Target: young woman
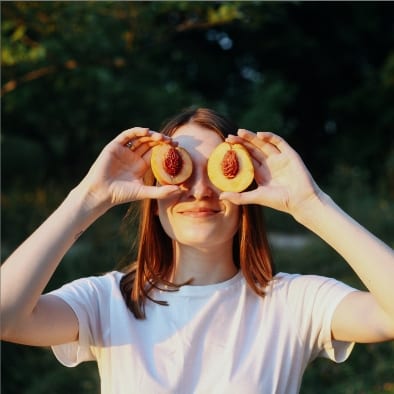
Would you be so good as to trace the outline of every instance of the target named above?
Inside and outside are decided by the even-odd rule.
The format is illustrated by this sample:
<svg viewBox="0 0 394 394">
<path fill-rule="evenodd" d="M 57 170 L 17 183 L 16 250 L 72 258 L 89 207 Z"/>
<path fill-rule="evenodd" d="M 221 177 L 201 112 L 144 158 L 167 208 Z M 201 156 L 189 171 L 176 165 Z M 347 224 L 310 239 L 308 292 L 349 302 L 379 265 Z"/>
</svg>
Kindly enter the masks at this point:
<svg viewBox="0 0 394 394">
<path fill-rule="evenodd" d="M 98 360 L 102 393 L 298 393 L 305 366 L 318 355 L 340 362 L 348 357 L 354 342 L 376 342 L 394 339 L 394 252 L 347 215 L 317 186 L 297 153 L 280 137 L 272 133 L 238 130 L 230 121 L 208 109 L 184 111 L 168 123 L 160 133 L 137 127 L 124 131 L 105 147 L 86 176 L 57 209 L 3 264 L 1 276 L 2 340 L 29 345 L 51 346 L 63 365 L 74 366 L 85 360 Z M 125 273 L 111 272 L 103 276 L 79 279 L 49 294 L 41 294 L 62 258 L 83 231 L 114 205 L 142 200 L 138 257 Z M 361 292 L 335 280 L 313 275 L 274 274 L 265 232 L 258 210 L 261 205 L 289 213 L 296 220 L 318 235 L 340 253 L 368 288 L 369 292 Z M 218 192 L 207 176 L 207 161 L 214 148 L 224 140 L 244 145 L 252 156 L 256 180 L 252 188 L 242 193 Z M 193 174 L 184 184 L 173 186 L 156 184 L 150 172 L 150 153 L 152 146 L 164 143 L 181 146 L 190 153 L 193 163 Z"/>
</svg>

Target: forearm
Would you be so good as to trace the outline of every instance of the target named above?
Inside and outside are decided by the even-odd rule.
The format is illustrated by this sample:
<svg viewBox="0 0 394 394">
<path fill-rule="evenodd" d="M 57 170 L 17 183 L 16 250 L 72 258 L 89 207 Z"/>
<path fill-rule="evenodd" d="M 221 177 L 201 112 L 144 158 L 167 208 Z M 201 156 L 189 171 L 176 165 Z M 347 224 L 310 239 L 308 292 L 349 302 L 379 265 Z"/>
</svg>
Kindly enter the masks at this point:
<svg viewBox="0 0 394 394">
<path fill-rule="evenodd" d="M 294 216 L 296 220 L 315 233 L 331 246 L 345 259 L 365 285 L 385 312 L 394 318 L 394 287 L 393 283 L 394 273 L 394 255 L 393 250 L 359 224 L 334 203 L 330 197 L 322 192 L 317 198 L 307 204 Z"/>
<path fill-rule="evenodd" d="M 1 268 L 1 308 L 3 328 L 12 326 L 14 322 L 19 321 L 33 312 L 38 300 L 63 257 L 81 233 L 88 227 L 103 213 L 102 209 L 88 205 L 83 191 L 77 188 L 73 190 L 53 213 L 4 263 Z"/>
</svg>

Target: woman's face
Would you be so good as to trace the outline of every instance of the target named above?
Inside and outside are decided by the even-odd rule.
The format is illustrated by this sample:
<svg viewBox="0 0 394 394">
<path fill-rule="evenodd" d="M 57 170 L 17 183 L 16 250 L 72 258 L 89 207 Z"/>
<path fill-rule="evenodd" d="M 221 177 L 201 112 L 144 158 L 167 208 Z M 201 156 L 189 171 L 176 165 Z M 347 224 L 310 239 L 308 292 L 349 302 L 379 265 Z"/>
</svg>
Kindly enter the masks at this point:
<svg viewBox="0 0 394 394">
<path fill-rule="evenodd" d="M 231 242 L 238 228 L 239 222 L 239 207 L 227 201 L 218 199 L 220 192 L 210 181 L 207 174 L 207 161 L 214 148 L 223 141 L 221 137 L 213 131 L 198 125 L 191 123 L 179 128 L 172 137 L 178 144 L 189 152 L 193 162 L 193 174 L 181 187 L 184 191 L 178 196 L 158 201 L 158 213 L 162 226 L 169 237 L 181 244 L 202 248 L 222 245 Z"/>
</svg>

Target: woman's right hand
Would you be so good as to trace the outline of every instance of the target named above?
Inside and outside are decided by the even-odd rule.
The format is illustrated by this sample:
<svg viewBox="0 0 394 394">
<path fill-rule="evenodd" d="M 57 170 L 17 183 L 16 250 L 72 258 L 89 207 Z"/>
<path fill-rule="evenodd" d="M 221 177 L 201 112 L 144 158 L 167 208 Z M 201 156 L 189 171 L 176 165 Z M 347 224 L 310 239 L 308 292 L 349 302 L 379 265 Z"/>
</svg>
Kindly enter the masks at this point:
<svg viewBox="0 0 394 394">
<path fill-rule="evenodd" d="M 173 143 L 170 138 L 145 128 L 136 127 L 123 132 L 107 145 L 102 151 L 84 179 L 73 189 L 62 203 L 38 229 L 23 243 L 18 247 L 1 267 L 1 336 L 1 340 L 39 346 L 48 346 L 76 341 L 79 334 L 79 323 L 76 315 L 67 303 L 53 295 L 42 295 L 45 288 L 59 263 L 78 237 L 84 231 L 100 216 L 113 206 L 135 200 L 147 198 L 163 198 L 178 191 L 178 186 L 145 186 L 143 180 L 144 173 L 150 168 L 150 148 L 161 143 Z"/>
<path fill-rule="evenodd" d="M 174 185 L 158 186 L 148 186 L 144 184 L 143 177 L 146 172 L 150 167 L 150 148 L 161 143 L 172 143 L 171 139 L 163 134 L 152 131 L 147 128 L 135 127 L 124 131 L 120 134 L 105 147 L 92 166 L 86 176 L 76 188 L 87 196 L 87 202 L 91 208 L 95 208 L 99 207 L 106 210 L 116 205 L 146 198 L 161 199 L 180 192 L 179 187 Z"/>
</svg>

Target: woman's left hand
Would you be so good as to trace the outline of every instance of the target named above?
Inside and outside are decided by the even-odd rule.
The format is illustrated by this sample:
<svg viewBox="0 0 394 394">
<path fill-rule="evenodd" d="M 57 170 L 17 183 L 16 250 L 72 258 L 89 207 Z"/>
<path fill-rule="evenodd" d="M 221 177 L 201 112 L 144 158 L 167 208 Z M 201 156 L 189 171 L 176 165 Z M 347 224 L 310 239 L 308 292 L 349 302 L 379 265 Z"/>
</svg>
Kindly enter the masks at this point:
<svg viewBox="0 0 394 394">
<path fill-rule="evenodd" d="M 261 132 L 255 133 L 242 129 L 240 129 L 237 136 L 230 135 L 225 141 L 232 143 L 240 143 L 248 149 L 253 161 L 255 172 L 255 179 L 258 185 L 256 189 L 241 193 L 223 192 L 219 198 L 228 200 L 236 204 L 258 204 L 295 215 L 305 208 L 308 202 L 318 198 L 320 191 L 302 160 L 295 150 L 290 147 L 285 140 L 275 134 L 268 132 Z"/>
</svg>

